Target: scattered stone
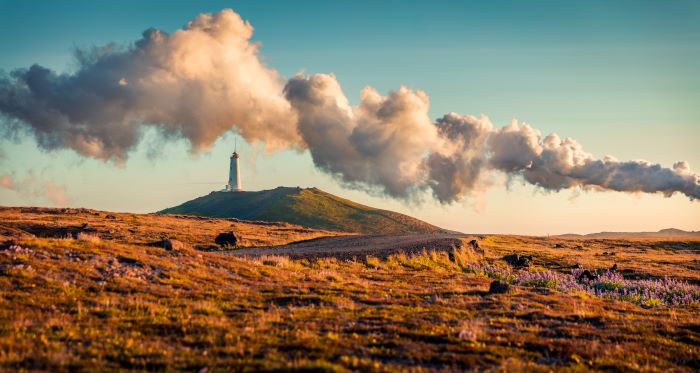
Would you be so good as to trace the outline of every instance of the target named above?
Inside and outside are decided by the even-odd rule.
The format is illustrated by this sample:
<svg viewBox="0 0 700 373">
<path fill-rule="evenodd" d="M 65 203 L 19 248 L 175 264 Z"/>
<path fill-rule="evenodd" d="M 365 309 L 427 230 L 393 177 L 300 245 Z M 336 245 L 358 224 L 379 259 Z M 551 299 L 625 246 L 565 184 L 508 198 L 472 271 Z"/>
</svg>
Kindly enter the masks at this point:
<svg viewBox="0 0 700 373">
<path fill-rule="evenodd" d="M 240 239 L 234 232 L 230 231 L 231 232 L 225 232 L 218 235 L 215 239 L 215 243 L 220 246 L 235 246 L 239 243 Z"/>
<path fill-rule="evenodd" d="M 471 240 L 468 244 L 473 250 L 479 253 L 484 254 L 485 252 L 479 245 L 478 241 L 476 240 Z"/>
<path fill-rule="evenodd" d="M 563 244 L 559 243 L 558 243 L 554 245 L 554 248 L 565 248 L 565 246 Z"/>
<path fill-rule="evenodd" d="M 532 256 L 528 256 L 516 254 L 510 254 L 503 257 L 503 260 L 507 263 L 513 266 L 526 268 L 530 266 L 532 261 Z"/>
<path fill-rule="evenodd" d="M 137 259 L 125 256 L 119 255 L 117 255 L 116 260 L 118 264 L 123 265 L 121 264 L 126 265 L 139 266 L 139 267 L 143 266 Z"/>
<path fill-rule="evenodd" d="M 163 248 L 168 251 L 179 251 L 185 248 L 186 247 L 184 243 L 178 240 L 172 239 L 163 239 L 165 240 L 157 241 L 151 244 L 151 246 L 159 247 Z"/>
<path fill-rule="evenodd" d="M 496 280 L 490 283 L 489 292 L 491 294 L 501 294 L 506 293 L 509 291 L 510 287 L 507 283 L 502 282 L 498 280 Z"/>
<path fill-rule="evenodd" d="M 591 281 L 596 279 L 597 277 L 598 276 L 592 273 L 588 270 L 584 270 L 578 277 L 578 281 L 582 281 L 585 279 L 587 281 Z"/>
<path fill-rule="evenodd" d="M 532 260 L 532 256 L 521 256 L 517 263 L 516 264 L 517 267 L 530 267 Z"/>
</svg>

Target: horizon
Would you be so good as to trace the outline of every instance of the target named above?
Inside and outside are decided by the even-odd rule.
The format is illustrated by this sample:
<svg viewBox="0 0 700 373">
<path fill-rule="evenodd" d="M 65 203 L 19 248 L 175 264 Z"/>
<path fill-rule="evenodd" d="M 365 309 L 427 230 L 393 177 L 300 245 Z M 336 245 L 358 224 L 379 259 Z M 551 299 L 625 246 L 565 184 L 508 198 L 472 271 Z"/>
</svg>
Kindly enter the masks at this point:
<svg viewBox="0 0 700 373">
<path fill-rule="evenodd" d="M 362 88 L 371 85 L 383 96 L 404 86 L 429 95 L 428 117 L 432 122 L 451 112 L 474 115 L 487 114 L 496 129 L 516 118 L 547 134 L 574 138 L 598 160 L 610 154 L 621 161 L 642 159 L 688 173 L 698 170 L 697 140 L 700 136 L 700 110 L 694 103 L 700 95 L 700 76 L 694 73 L 700 53 L 700 5 L 689 1 L 662 5 L 651 2 L 572 2 L 565 6 L 554 2 L 539 2 L 530 8 L 516 2 L 502 2 L 508 10 L 499 10 L 498 4 L 422 7 L 415 3 L 398 7 L 396 2 L 381 3 L 289 4 L 275 2 L 276 6 L 228 1 L 205 4 L 176 3 L 162 10 L 161 3 L 112 5 L 77 2 L 69 4 L 43 3 L 34 15 L 31 4 L 0 2 L 0 50 L 5 51 L 0 70 L 5 73 L 37 64 L 61 73 L 74 73 L 78 67 L 73 49 L 115 44 L 129 47 L 151 26 L 171 34 L 199 15 L 231 8 L 254 27 L 252 41 L 261 43 L 259 55 L 265 66 L 287 79 L 303 74 L 333 73 L 351 104 L 357 105 Z M 315 165 L 338 166 L 312 157 L 308 149 L 290 147 L 267 153 L 262 142 L 237 141 L 244 190 L 266 190 L 282 185 L 313 187 L 367 206 L 399 212 L 449 230 L 490 234 L 552 235 L 609 232 L 656 232 L 665 228 L 699 231 L 700 204 L 679 191 L 668 198 L 660 193 L 624 192 L 567 187 L 559 191 L 525 183 L 521 175 L 497 171 L 485 181 L 486 187 L 472 189 L 443 205 L 430 193 L 431 183 L 410 189 L 406 196 L 389 181 L 370 178 L 374 184 L 330 175 Z M 228 157 L 239 134 L 230 129 L 212 140 L 210 148 L 194 155 L 180 132 L 160 133 L 151 126 L 138 129 L 136 146 L 126 148 L 128 158 L 124 161 L 79 155 L 75 148 L 42 148 L 26 127 L 6 116 L 0 116 L 0 128 L 7 131 L 0 143 L 0 205 L 74 207 L 139 213 L 156 212 L 208 193 L 216 179 L 224 188 L 228 175 Z M 19 26 L 32 32 L 13 33 Z"/>
</svg>

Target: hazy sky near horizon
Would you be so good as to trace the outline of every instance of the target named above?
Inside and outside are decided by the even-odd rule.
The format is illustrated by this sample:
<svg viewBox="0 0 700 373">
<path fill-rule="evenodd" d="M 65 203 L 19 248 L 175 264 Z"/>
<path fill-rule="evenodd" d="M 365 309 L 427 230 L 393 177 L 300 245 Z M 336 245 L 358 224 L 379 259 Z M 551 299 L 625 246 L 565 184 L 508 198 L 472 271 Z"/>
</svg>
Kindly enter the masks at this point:
<svg viewBox="0 0 700 373">
<path fill-rule="evenodd" d="M 496 127 L 506 125 L 515 117 L 543 131 L 576 139 L 598 159 L 610 154 L 621 160 L 645 159 L 669 167 L 676 161 L 687 160 L 693 172 L 700 172 L 700 1 L 543 1 L 435 2 L 387 1 L 298 2 L 246 1 L 175 2 L 171 1 L 69 2 L 0 0 L 0 70 L 7 72 L 37 64 L 65 73 L 75 68 L 73 49 L 114 43 L 126 45 L 139 39 L 143 31 L 152 27 L 174 32 L 199 14 L 231 7 L 254 26 L 253 40 L 260 42 L 264 62 L 288 78 L 297 73 L 334 73 L 352 103 L 358 103 L 360 89 L 369 84 L 384 94 L 403 85 L 423 90 L 430 96 L 430 117 L 437 118 L 448 112 L 489 116 Z M 669 227 L 700 231 L 700 203 L 679 194 L 669 198 L 660 195 L 571 190 L 545 192 L 516 178 L 490 188 L 483 197 L 441 206 L 426 193 L 421 202 L 406 202 L 345 188 L 331 177 L 315 169 L 308 152 L 283 151 L 271 154 L 239 141 L 244 189 L 254 190 L 285 186 L 316 187 L 361 203 L 406 213 L 443 227 L 468 232 L 538 234 L 575 232 L 656 230 Z M 232 133 L 218 140 L 210 152 L 192 157 L 184 140 L 165 140 L 149 130 L 123 167 L 82 157 L 70 150 L 42 151 L 31 136 L 0 139 L 0 175 L 10 175 L 17 187 L 0 189 L 0 205 L 61 205 L 117 211 L 152 212 L 222 188 L 227 179 L 228 159 L 235 138 Z"/>
</svg>

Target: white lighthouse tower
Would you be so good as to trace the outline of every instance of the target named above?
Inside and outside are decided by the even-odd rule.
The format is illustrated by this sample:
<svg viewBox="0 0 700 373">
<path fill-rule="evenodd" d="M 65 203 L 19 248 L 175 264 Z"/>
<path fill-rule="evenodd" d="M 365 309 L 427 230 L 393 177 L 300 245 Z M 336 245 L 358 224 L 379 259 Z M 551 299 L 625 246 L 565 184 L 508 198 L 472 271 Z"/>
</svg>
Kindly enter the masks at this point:
<svg viewBox="0 0 700 373">
<path fill-rule="evenodd" d="M 230 158 L 230 169 L 228 183 L 226 186 L 226 191 L 231 192 L 242 191 L 239 164 L 239 155 L 236 151 L 235 147 L 233 152 Z"/>
</svg>

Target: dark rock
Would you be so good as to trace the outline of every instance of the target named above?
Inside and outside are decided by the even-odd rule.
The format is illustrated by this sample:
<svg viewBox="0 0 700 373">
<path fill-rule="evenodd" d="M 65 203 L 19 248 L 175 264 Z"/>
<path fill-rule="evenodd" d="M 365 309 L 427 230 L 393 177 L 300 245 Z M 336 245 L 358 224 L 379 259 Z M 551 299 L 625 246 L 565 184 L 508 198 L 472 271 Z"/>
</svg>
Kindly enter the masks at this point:
<svg viewBox="0 0 700 373">
<path fill-rule="evenodd" d="M 516 254 L 510 254 L 503 257 L 503 260 L 507 263 L 513 266 L 518 267 L 525 267 L 525 268 L 530 266 L 532 261 L 532 256 L 528 256 Z"/>
<path fill-rule="evenodd" d="M 613 272 L 617 271 L 618 268 L 616 263 L 614 263 L 612 267 L 610 269 L 611 272 Z"/>
<path fill-rule="evenodd" d="M 598 276 L 592 273 L 588 270 L 584 270 L 578 277 L 579 282 L 580 281 L 585 281 L 583 280 L 590 281 L 595 280 L 597 277 Z"/>
<path fill-rule="evenodd" d="M 215 239 L 215 243 L 220 246 L 235 246 L 239 243 L 240 239 L 234 232 L 226 232 L 219 234 Z"/>
<path fill-rule="evenodd" d="M 133 258 L 120 255 L 117 255 L 116 259 L 118 264 L 122 264 L 136 266 L 142 267 L 144 265 L 136 259 Z"/>
<path fill-rule="evenodd" d="M 170 251 L 174 251 L 172 250 L 178 251 L 183 249 L 187 246 L 182 242 L 174 239 L 163 239 L 165 240 L 157 241 L 152 243 L 151 246 L 160 247 L 164 249 Z"/>
<path fill-rule="evenodd" d="M 477 240 L 471 240 L 468 244 L 473 250 L 479 253 L 484 254 L 485 252 L 479 245 Z"/>
<path fill-rule="evenodd" d="M 218 246 L 214 245 L 198 245 L 194 247 L 195 250 L 207 252 L 214 252 L 219 251 L 222 249 Z"/>
<path fill-rule="evenodd" d="M 554 245 L 554 248 L 565 248 L 565 246 L 563 244 L 559 243 L 558 243 Z"/>
<path fill-rule="evenodd" d="M 506 293 L 509 291 L 510 287 L 507 283 L 502 282 L 498 280 L 495 280 L 490 284 L 489 291 L 490 294 L 501 294 Z"/>
<path fill-rule="evenodd" d="M 518 262 L 519 256 L 518 254 L 511 254 L 504 256 L 502 259 L 507 263 L 511 265 L 516 265 L 514 264 Z"/>
<path fill-rule="evenodd" d="M 107 219 L 114 220 L 118 218 L 114 215 L 109 214 L 104 217 Z"/>
<path fill-rule="evenodd" d="M 516 264 L 517 267 L 529 267 L 531 264 L 532 260 L 532 256 L 521 256 L 517 263 Z"/>
</svg>

